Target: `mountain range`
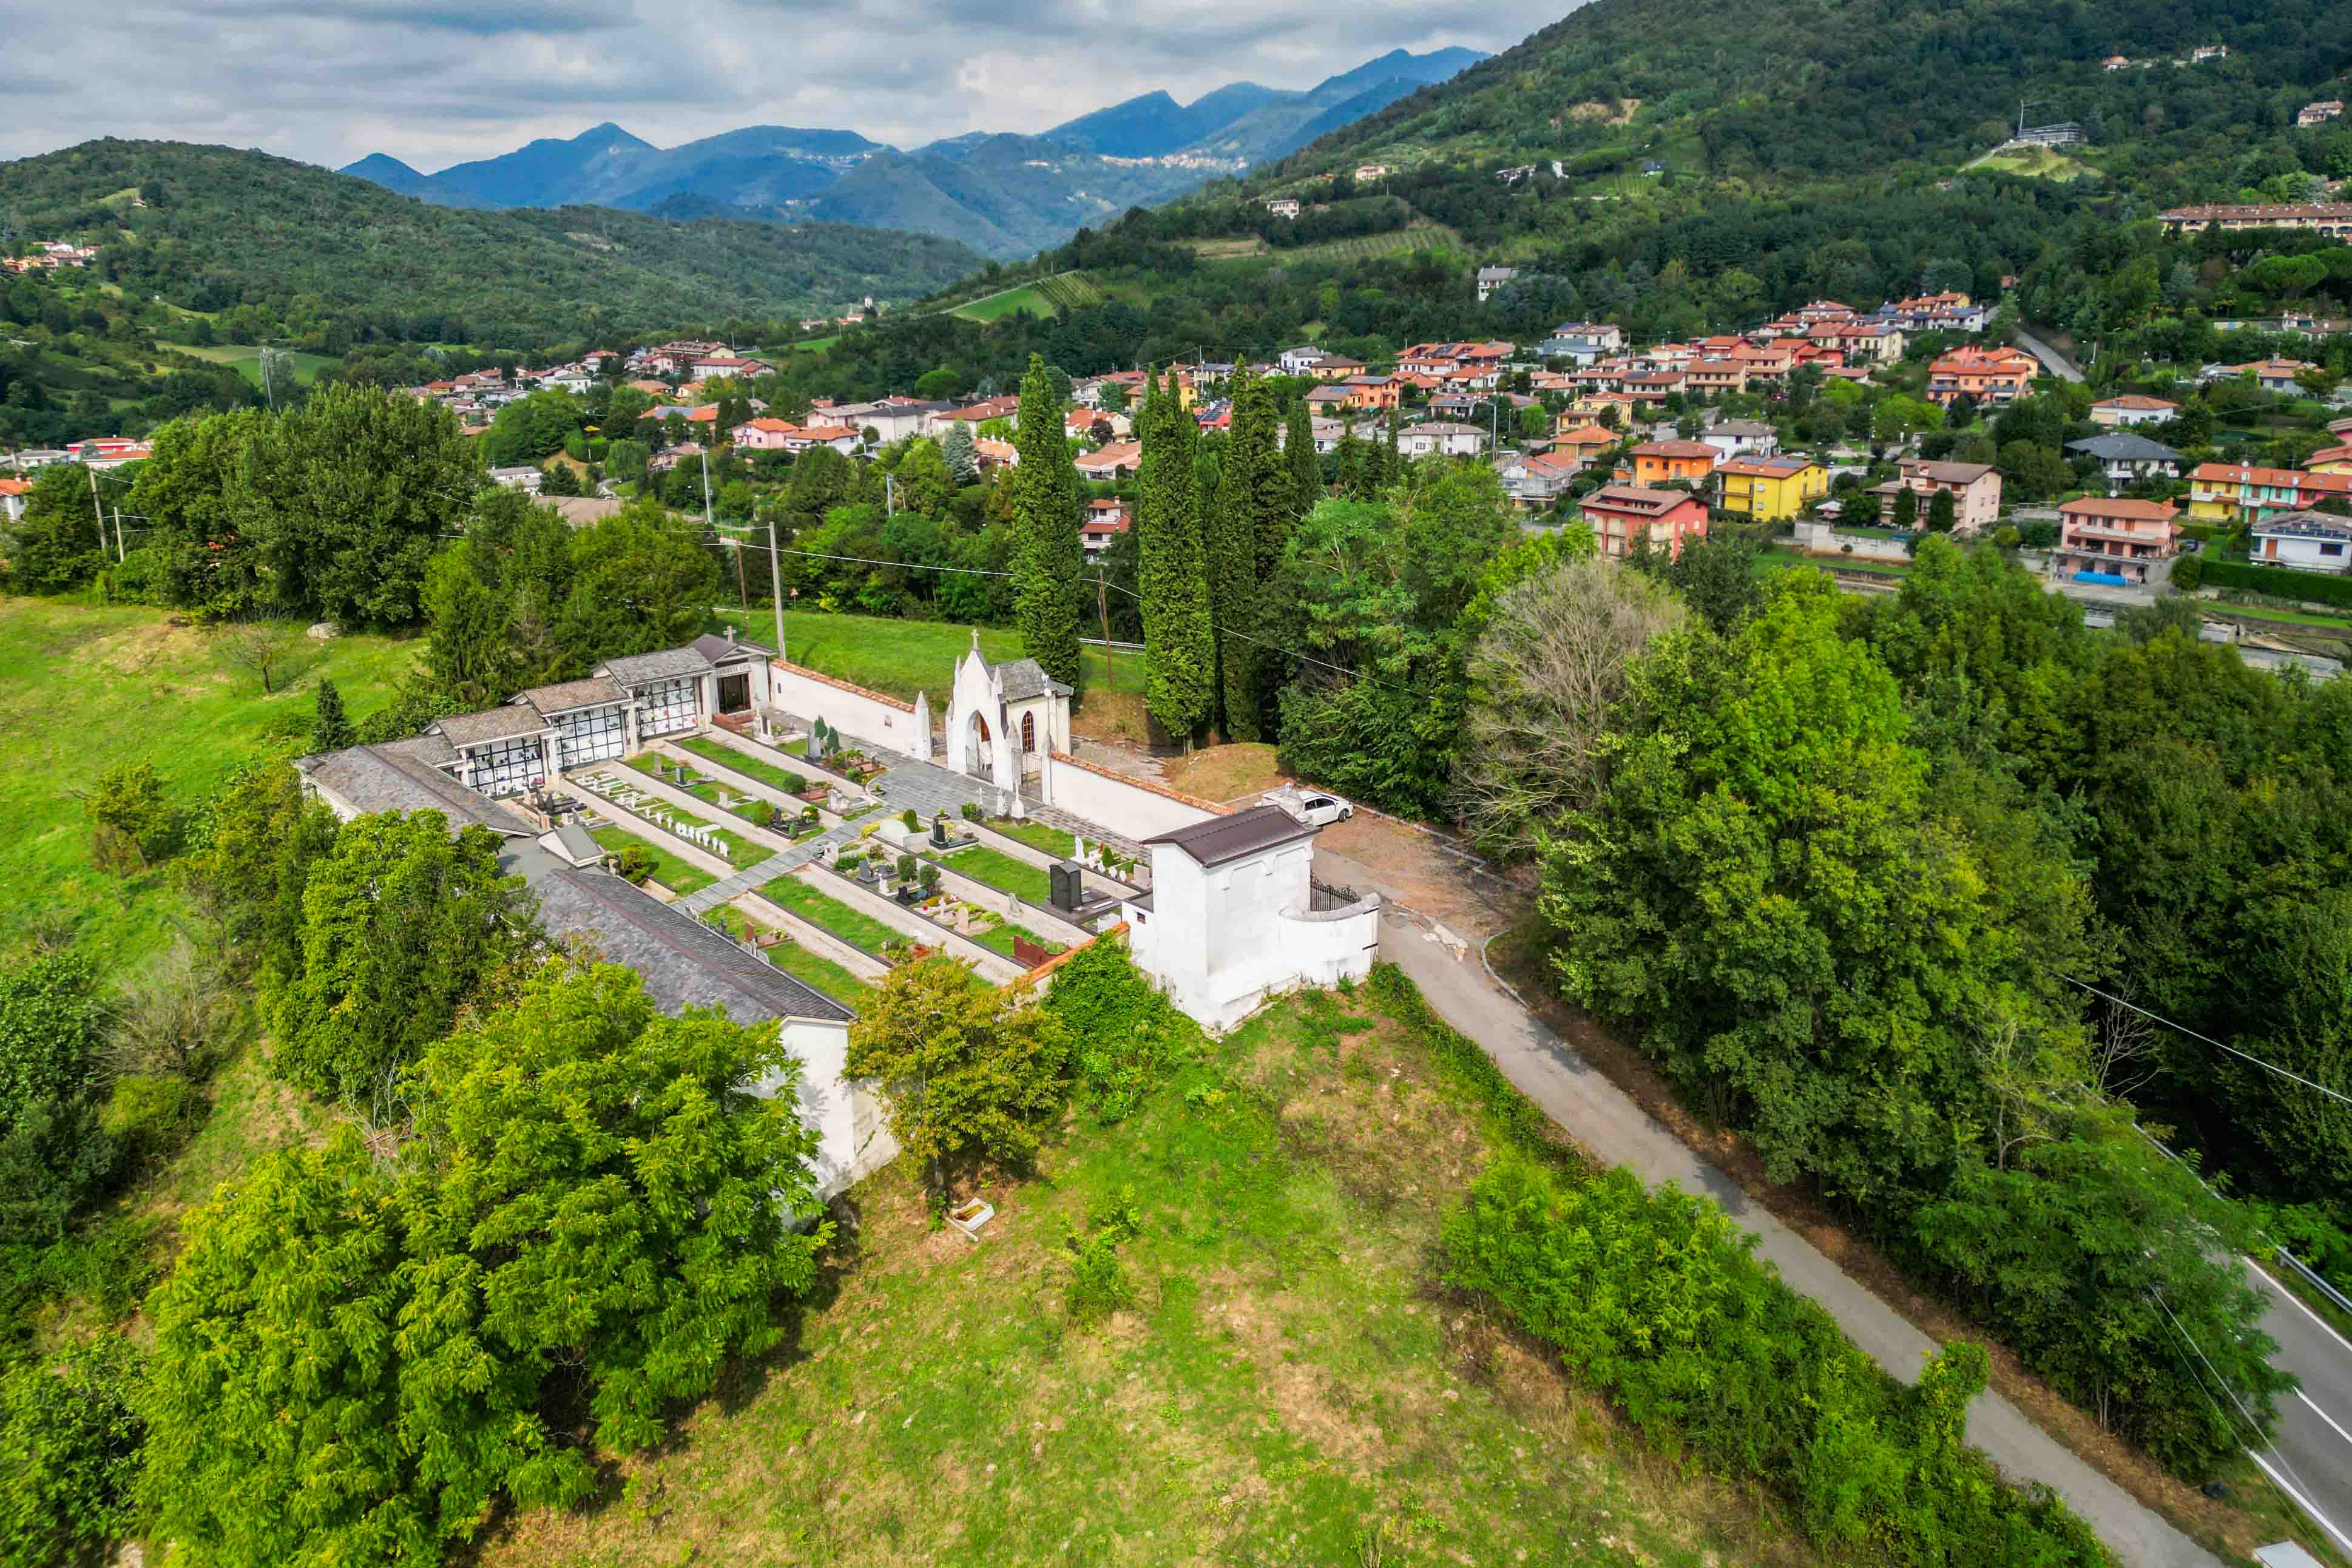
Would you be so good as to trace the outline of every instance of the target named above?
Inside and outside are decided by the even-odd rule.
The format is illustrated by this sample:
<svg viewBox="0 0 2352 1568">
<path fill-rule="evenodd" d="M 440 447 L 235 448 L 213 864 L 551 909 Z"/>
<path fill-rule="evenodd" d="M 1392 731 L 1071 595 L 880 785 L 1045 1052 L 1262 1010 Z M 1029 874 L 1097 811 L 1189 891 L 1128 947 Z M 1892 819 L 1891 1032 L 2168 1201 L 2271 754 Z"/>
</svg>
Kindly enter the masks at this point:
<svg viewBox="0 0 2352 1568">
<path fill-rule="evenodd" d="M 736 130 L 664 150 L 607 121 L 570 139 L 542 139 L 501 155 L 461 163 L 427 174 L 383 153 L 370 154 L 340 171 L 439 206 L 481 209 L 596 205 L 676 217 L 722 216 L 785 222 L 826 221 L 951 237 L 996 258 L 1026 256 L 1136 205 L 1162 202 L 1221 175 L 1235 174 L 1289 153 L 1485 59 L 1481 52 L 1454 47 L 1418 55 L 1397 49 L 1300 92 L 1235 81 L 1182 105 L 1165 91 L 1148 93 L 1032 135 L 975 132 L 903 151 L 850 131 L 761 126 Z"/>
</svg>

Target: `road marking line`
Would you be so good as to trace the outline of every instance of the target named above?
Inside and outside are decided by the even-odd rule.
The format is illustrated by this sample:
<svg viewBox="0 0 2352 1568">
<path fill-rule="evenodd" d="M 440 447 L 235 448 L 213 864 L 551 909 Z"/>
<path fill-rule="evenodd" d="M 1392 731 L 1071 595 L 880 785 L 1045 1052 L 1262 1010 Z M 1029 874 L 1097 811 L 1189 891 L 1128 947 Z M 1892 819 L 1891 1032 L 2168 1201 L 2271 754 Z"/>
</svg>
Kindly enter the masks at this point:
<svg viewBox="0 0 2352 1568">
<path fill-rule="evenodd" d="M 2291 1302 L 2348 1353 L 2352 1353 L 2352 1342 L 2348 1342 L 2296 1295 L 2249 1258 L 2245 1259 L 2248 1266 L 2269 1285 L 2279 1296 Z"/>
<path fill-rule="evenodd" d="M 2352 1432 L 2347 1432 L 2298 1388 L 2295 1396 L 2336 1433 L 2348 1443 L 2352 1443 Z"/>
<path fill-rule="evenodd" d="M 2249 1451 L 2249 1457 L 2269 1476 L 2273 1482 L 2325 1531 L 2347 1550 L 2352 1550 L 2352 1536 L 2348 1536 L 2299 1492 L 2290 1486 L 2262 1456 Z"/>
</svg>

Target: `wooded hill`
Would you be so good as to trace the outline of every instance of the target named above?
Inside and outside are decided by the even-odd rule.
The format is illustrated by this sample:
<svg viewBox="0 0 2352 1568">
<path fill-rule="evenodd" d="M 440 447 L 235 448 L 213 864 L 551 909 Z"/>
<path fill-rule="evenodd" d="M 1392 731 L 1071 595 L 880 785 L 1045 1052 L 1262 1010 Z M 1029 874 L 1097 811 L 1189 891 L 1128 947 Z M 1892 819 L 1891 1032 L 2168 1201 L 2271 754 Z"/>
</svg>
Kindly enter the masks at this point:
<svg viewBox="0 0 2352 1568">
<path fill-rule="evenodd" d="M 100 247 L 95 272 L 131 294 L 207 312 L 258 304 L 283 321 L 330 317 L 354 341 L 487 342 L 525 348 L 601 331 L 669 331 L 683 321 L 817 313 L 871 296 L 905 300 L 979 268 L 981 257 L 955 240 L 838 225 L 779 226 L 713 219 L 680 223 L 593 206 L 525 212 L 462 211 L 425 205 L 365 181 L 255 152 L 168 142 L 105 140 L 0 165 L 0 211 L 14 239 L 72 238 Z"/>
<path fill-rule="evenodd" d="M 1870 0 L 1597 0 L 1505 52 L 1330 135 L 1250 181 L 1251 189 L 1372 160 L 1409 166 L 1435 161 L 1491 165 L 1561 159 L 1570 178 L 1639 171 L 1654 159 L 1668 174 L 1786 192 L 1904 167 L 1956 168 L 1998 145 L 2024 108 L 2029 123 L 2076 121 L 2091 135 L 2085 163 L 2161 201 L 2216 196 L 2213 184 L 2253 184 L 2295 135 L 2294 112 L 2352 66 L 2352 41 L 2307 0 L 2176 0 L 2157 4 L 1969 0 L 1934 7 Z M 2192 63 L 2192 49 L 2224 45 L 2229 57 Z M 2103 67 L 2115 55 L 2134 62 L 2127 69 Z"/>
</svg>

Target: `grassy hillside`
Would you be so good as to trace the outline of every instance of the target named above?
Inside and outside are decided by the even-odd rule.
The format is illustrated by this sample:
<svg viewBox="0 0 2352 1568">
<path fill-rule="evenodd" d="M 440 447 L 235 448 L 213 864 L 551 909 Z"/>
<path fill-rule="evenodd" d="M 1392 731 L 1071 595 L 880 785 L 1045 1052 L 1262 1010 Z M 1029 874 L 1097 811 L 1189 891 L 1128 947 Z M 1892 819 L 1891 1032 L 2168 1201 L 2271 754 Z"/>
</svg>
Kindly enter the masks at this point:
<svg viewBox="0 0 2352 1568">
<path fill-rule="evenodd" d="M 598 331 L 662 331 L 692 321 L 789 316 L 874 296 L 917 296 L 978 268 L 978 255 L 952 240 L 830 225 L 783 226 L 711 219 L 682 224 L 593 206 L 523 212 L 461 211 L 425 205 L 367 182 L 257 153 L 184 144 L 106 140 L 0 165 L 0 204 L 18 233 L 87 240 L 103 247 L 98 271 L 132 293 L 205 311 L 253 304 L 290 323 L 323 318 L 342 323 L 352 337 L 540 344 Z M 145 192 L 143 207 L 121 198 Z"/>
<path fill-rule="evenodd" d="M 480 1557 L 487 1568 L 553 1563 L 645 1568 L 681 1563 L 1423 1563 L 1793 1567 L 1822 1561 L 1772 1501 L 1647 1446 L 1603 1402 L 1563 1375 L 1553 1357 L 1443 1283 L 1439 1223 L 1463 1185 L 1495 1152 L 1495 1138 L 1429 1045 L 1361 993 L 1292 996 L 1219 1043 L 1119 1126 L 1078 1120 L 1045 1151 L 1042 1181 L 991 1180 L 982 1193 L 999 1210 L 976 1247 L 932 1222 L 904 1158 L 855 1191 L 857 1227 L 788 1345 L 693 1414 L 668 1449 L 620 1466 L 603 1500 L 580 1510 L 527 1510 L 502 1523 Z M 1129 1207 L 1141 1228 L 1118 1252 L 1133 1304 L 1097 1321 L 1073 1317 L 1063 1241 Z"/>
</svg>

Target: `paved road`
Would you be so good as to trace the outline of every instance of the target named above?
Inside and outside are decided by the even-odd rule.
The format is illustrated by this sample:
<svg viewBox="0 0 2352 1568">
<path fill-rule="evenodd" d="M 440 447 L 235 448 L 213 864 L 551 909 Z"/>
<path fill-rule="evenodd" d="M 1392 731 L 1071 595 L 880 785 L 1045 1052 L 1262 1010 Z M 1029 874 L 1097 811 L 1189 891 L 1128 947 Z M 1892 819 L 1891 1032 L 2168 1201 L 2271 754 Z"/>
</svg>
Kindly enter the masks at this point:
<svg viewBox="0 0 2352 1568">
<path fill-rule="evenodd" d="M 1706 1194 L 1759 1238 L 1758 1254 L 1774 1263 L 1787 1283 L 1828 1309 L 1853 1340 L 1897 1377 L 1911 1382 L 1936 1344 L 1774 1216 L 1751 1202 L 1735 1182 L 1700 1158 L 1488 979 L 1475 948 L 1461 961 L 1407 918 L 1383 917 L 1381 951 L 1412 978 L 1441 1016 L 1486 1048 L 1506 1075 L 1590 1152 L 1603 1162 L 1629 1166 L 1652 1184 L 1673 1180 L 1687 1192 Z M 2000 1395 L 1988 1391 L 1971 1409 L 1967 1436 L 2013 1479 L 2045 1481 L 2090 1523 L 2123 1563 L 2137 1568 L 2219 1568 L 2219 1561 L 2047 1435 Z"/>
<path fill-rule="evenodd" d="M 2303 1389 L 2280 1400 L 2280 1422 L 2271 1448 L 2255 1457 L 2282 1486 L 2299 1493 L 2306 1511 L 2316 1515 L 2340 1548 L 2352 1552 L 2352 1346 L 2275 1282 L 2276 1265 L 2265 1265 L 2254 1280 L 2273 1300 L 2262 1327 L 2281 1347 L 2273 1363 L 2298 1377 Z"/>
<path fill-rule="evenodd" d="M 2084 379 L 2081 368 L 2054 348 L 2020 328 L 2014 332 L 2019 345 L 2035 357 L 2048 373 L 2065 382 L 2079 383 Z"/>
</svg>

